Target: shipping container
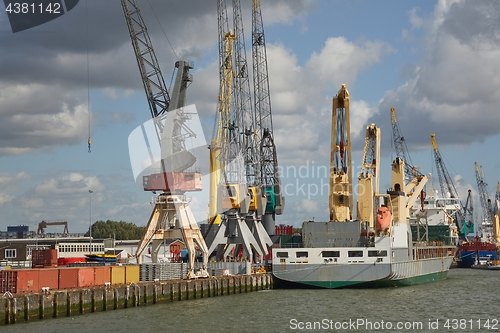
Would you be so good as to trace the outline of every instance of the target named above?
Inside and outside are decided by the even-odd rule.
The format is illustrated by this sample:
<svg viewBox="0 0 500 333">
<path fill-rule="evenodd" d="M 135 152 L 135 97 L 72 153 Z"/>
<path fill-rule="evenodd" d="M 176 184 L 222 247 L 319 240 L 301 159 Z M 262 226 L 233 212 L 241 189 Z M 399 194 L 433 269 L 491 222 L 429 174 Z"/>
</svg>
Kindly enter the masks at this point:
<svg viewBox="0 0 500 333">
<path fill-rule="evenodd" d="M 78 268 L 70 267 L 72 268 L 59 268 L 59 289 L 65 289 L 76 288 L 78 285 L 79 278 L 78 273 Z"/>
<path fill-rule="evenodd" d="M 125 284 L 125 266 L 110 266 L 111 268 L 111 284 Z"/>
<path fill-rule="evenodd" d="M 129 283 L 133 282 L 137 282 L 136 283 L 140 281 L 140 266 L 138 265 L 132 265 L 128 266 L 128 265 L 123 267 L 125 267 L 125 283 L 129 284 Z"/>
<path fill-rule="evenodd" d="M 13 294 L 17 293 L 26 292 L 39 291 L 38 270 L 4 270 L 0 272 L 0 292 L 2 293 L 9 292 Z"/>
<path fill-rule="evenodd" d="M 44 267 L 57 267 L 58 265 L 58 254 L 57 250 L 53 249 L 48 249 L 44 251 L 46 252 L 45 253 L 44 260 L 45 258 Z"/>
<path fill-rule="evenodd" d="M 78 287 L 89 287 L 94 286 L 94 267 L 81 267 L 76 269 L 78 269 Z"/>
<path fill-rule="evenodd" d="M 16 292 L 20 293 L 23 292 L 28 292 L 39 291 L 39 269 L 26 269 L 24 270 L 18 270 L 12 272 L 17 272 L 17 283 Z"/>
<path fill-rule="evenodd" d="M 109 266 L 97 266 L 95 267 L 94 268 L 94 284 L 97 286 L 103 286 L 107 283 L 111 283 L 111 267 Z"/>
<path fill-rule="evenodd" d="M 55 268 L 49 268 L 45 269 L 40 269 L 39 272 L 39 289 L 42 290 L 42 288 L 49 288 L 49 290 L 57 290 L 59 287 L 59 269 Z"/>
<path fill-rule="evenodd" d="M 0 272 L 0 293 L 4 293 L 8 292 L 12 293 L 16 293 L 17 281 L 17 276 L 16 271 L 10 270 L 3 270 L 1 271 Z"/>
<path fill-rule="evenodd" d="M 57 267 L 58 265 L 57 250 L 53 249 L 40 249 L 36 250 L 33 250 L 31 255 L 32 259 L 32 268 Z"/>
</svg>

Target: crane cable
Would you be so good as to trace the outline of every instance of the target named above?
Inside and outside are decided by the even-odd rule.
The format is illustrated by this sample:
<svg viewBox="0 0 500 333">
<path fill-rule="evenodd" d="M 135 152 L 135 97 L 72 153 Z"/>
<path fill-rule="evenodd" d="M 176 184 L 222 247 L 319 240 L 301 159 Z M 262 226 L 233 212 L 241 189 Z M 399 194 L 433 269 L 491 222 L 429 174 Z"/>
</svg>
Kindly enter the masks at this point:
<svg viewBox="0 0 500 333">
<path fill-rule="evenodd" d="M 179 58 L 173 47 L 173 46 L 170 41 L 165 31 L 152 6 L 150 1 L 148 0 L 148 3 L 163 33 L 169 45 L 177 60 L 179 60 Z"/>
<path fill-rule="evenodd" d="M 88 123 L 88 153 L 91 153 L 91 122 L 90 101 L 90 80 L 89 59 L 89 41 L 88 20 L 88 1 L 86 1 L 86 33 L 87 55 L 87 101 Z"/>
</svg>

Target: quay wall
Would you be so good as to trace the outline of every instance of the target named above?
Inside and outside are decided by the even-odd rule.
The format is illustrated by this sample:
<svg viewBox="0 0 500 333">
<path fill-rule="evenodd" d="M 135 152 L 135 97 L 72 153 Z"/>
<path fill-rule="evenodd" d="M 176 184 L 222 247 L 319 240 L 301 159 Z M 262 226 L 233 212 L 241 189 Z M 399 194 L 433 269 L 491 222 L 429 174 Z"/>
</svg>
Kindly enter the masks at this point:
<svg viewBox="0 0 500 333">
<path fill-rule="evenodd" d="M 50 290 L 43 292 L 18 293 L 14 294 L 7 292 L 0 299 L 0 325 L 14 324 L 18 322 L 22 322 L 69 316 L 73 316 L 79 314 L 149 305 L 165 302 L 171 302 L 251 292 L 272 288 L 272 276 L 268 273 L 261 274 L 221 276 L 188 280 L 172 280 L 123 284 L 111 284 L 104 286 L 58 290 Z"/>
</svg>

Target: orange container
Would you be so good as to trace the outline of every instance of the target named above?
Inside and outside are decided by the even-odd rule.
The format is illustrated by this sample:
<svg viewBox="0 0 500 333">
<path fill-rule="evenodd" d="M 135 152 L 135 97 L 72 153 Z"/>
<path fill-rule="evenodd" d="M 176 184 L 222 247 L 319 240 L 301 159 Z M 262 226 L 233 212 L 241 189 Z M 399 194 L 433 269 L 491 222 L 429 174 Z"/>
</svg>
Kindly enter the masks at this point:
<svg viewBox="0 0 500 333">
<path fill-rule="evenodd" d="M 89 287 L 94 286 L 94 267 L 80 267 L 82 268 L 77 268 L 78 270 L 78 287 Z"/>
<path fill-rule="evenodd" d="M 111 268 L 111 284 L 115 285 L 116 284 L 125 284 L 125 266 L 110 266 Z"/>
<path fill-rule="evenodd" d="M 59 271 L 59 289 L 64 289 L 77 288 L 78 286 L 79 278 L 78 273 L 78 268 L 72 267 L 70 268 L 60 268 Z"/>
<path fill-rule="evenodd" d="M 24 292 L 39 291 L 39 269 L 25 269 L 27 270 L 22 270 L 12 271 L 17 273 L 17 283 L 16 292 L 21 293 L 19 292 Z"/>
<path fill-rule="evenodd" d="M 109 266 L 98 266 L 94 267 L 94 282 L 96 286 L 101 286 L 105 285 L 105 283 L 109 282 L 110 284 L 111 280 L 111 267 Z"/>
<path fill-rule="evenodd" d="M 59 269 L 47 268 L 49 269 L 40 269 L 39 272 L 39 290 L 48 286 L 49 290 L 57 290 L 59 287 Z"/>
</svg>

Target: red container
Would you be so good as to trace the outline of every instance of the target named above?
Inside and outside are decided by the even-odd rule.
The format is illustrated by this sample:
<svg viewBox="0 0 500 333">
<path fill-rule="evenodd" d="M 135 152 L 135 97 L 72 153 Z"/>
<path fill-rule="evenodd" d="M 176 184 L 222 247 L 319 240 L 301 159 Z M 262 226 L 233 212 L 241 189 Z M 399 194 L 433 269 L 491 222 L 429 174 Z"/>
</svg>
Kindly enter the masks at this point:
<svg viewBox="0 0 500 333">
<path fill-rule="evenodd" d="M 94 286 L 94 267 L 80 267 L 82 268 L 78 268 L 78 287 L 89 287 Z"/>
<path fill-rule="evenodd" d="M 32 250 L 31 259 L 33 268 L 43 268 L 44 266 L 44 250 Z"/>
<path fill-rule="evenodd" d="M 59 271 L 59 285 L 58 289 L 66 289 L 77 288 L 79 279 L 78 275 L 79 271 L 78 273 L 79 268 L 73 267 L 69 267 L 71 268 L 60 268 Z"/>
<path fill-rule="evenodd" d="M 58 254 L 57 250 L 53 249 L 47 249 L 49 250 L 45 250 L 44 261 L 44 267 L 57 267 L 58 265 Z"/>
<path fill-rule="evenodd" d="M 40 290 L 43 288 L 48 287 L 50 291 L 51 290 L 57 290 L 59 287 L 59 270 L 57 269 L 47 268 L 49 269 L 40 269 L 39 272 L 39 286 Z"/>
<path fill-rule="evenodd" d="M 53 267 L 57 267 L 58 265 L 57 250 L 53 249 L 45 249 L 41 250 L 33 250 L 32 253 L 32 267 L 34 268 Z"/>
<path fill-rule="evenodd" d="M 104 286 L 106 282 L 111 282 L 111 267 L 107 266 L 95 266 L 94 269 L 94 284 L 97 286 Z"/>
<path fill-rule="evenodd" d="M 22 270 L 12 271 L 17 273 L 17 286 L 16 288 L 18 293 L 25 292 L 39 291 L 39 269 L 25 269 L 27 270 Z"/>
</svg>

